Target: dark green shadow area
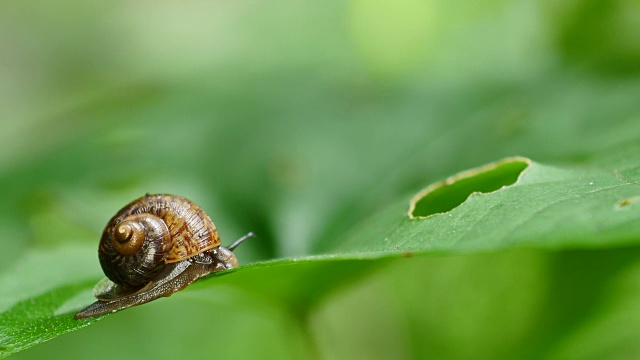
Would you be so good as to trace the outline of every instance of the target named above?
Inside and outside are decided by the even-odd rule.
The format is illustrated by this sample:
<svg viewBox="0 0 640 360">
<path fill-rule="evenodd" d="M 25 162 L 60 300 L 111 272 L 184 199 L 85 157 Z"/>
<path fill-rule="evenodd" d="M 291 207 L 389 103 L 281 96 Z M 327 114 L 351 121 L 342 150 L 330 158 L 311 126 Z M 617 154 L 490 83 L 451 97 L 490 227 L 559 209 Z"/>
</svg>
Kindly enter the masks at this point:
<svg viewBox="0 0 640 360">
<path fill-rule="evenodd" d="M 314 259 L 282 260 L 269 263 L 258 263 L 245 266 L 236 270 L 219 274 L 214 273 L 191 285 L 188 289 L 195 290 L 203 287 L 214 286 L 228 286 L 235 287 L 260 298 L 268 299 L 272 302 L 283 304 L 290 313 L 298 316 L 305 317 L 310 309 L 335 292 L 355 282 L 396 259 L 392 257 L 369 259 L 342 259 L 336 258 Z M 219 276 L 233 273 L 233 276 Z"/>
<path fill-rule="evenodd" d="M 513 185 L 518 179 L 520 175 L 530 164 L 524 158 L 515 158 L 498 162 L 464 172 L 459 174 L 440 183 L 435 184 L 424 190 L 422 198 L 413 201 L 415 204 L 411 213 L 411 217 L 426 217 L 435 214 L 448 212 L 461 204 L 473 193 L 489 193 L 500 189 L 506 186 Z"/>
</svg>

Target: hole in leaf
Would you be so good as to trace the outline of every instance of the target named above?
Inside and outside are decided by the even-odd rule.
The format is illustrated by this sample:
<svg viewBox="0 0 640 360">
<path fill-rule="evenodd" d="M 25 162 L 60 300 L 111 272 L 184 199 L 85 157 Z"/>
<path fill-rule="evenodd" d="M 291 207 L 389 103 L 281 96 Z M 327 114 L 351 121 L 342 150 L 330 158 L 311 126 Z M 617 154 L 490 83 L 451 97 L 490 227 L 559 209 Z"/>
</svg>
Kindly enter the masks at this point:
<svg viewBox="0 0 640 360">
<path fill-rule="evenodd" d="M 448 212 L 463 203 L 472 193 L 489 193 L 514 184 L 519 178 L 522 173 L 531 163 L 530 159 L 519 157 L 506 159 L 459 173 L 441 182 L 430 185 L 419 193 L 412 199 L 409 214 L 410 218 L 423 218 L 435 214 Z"/>
</svg>

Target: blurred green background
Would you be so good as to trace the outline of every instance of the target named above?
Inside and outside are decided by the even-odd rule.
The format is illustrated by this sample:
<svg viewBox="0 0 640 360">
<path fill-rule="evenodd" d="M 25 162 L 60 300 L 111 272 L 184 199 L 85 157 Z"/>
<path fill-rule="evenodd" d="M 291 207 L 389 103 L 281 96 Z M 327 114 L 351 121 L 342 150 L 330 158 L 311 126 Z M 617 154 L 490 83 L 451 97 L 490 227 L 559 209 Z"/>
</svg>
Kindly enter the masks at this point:
<svg viewBox="0 0 640 360">
<path fill-rule="evenodd" d="M 640 141 L 640 0 L 363 1 L 106 1 L 11 1 L 0 4 L 0 235 L 4 249 L 0 254 L 0 269 L 5 275 L 35 251 L 74 249 L 93 255 L 103 225 L 122 205 L 147 192 L 176 193 L 196 201 L 213 217 L 225 244 L 252 230 L 260 236 L 237 250 L 242 263 L 321 253 L 352 228 L 391 203 L 457 171 L 508 156 L 523 155 L 544 163 L 581 165 Z M 156 357 L 231 358 L 527 358 L 627 358 L 640 355 L 633 326 L 640 325 L 640 311 L 638 276 L 637 249 L 574 250 L 549 253 L 534 250 L 460 256 L 431 256 L 340 264 L 357 269 L 359 275 L 318 301 L 302 321 L 272 300 L 235 293 L 232 287 L 200 288 L 110 317 L 96 324 L 18 354 L 16 358 Z M 87 258 L 87 269 L 78 279 L 93 279 L 100 275 L 97 259 Z M 273 271 L 269 276 L 295 276 L 283 270 Z"/>
</svg>

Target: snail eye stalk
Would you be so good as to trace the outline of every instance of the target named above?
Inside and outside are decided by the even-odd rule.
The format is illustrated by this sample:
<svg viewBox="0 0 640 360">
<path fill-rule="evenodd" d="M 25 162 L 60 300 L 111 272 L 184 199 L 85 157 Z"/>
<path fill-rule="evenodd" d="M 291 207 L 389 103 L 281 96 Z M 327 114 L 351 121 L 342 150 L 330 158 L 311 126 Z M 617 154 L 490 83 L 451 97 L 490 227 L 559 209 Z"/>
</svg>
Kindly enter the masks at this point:
<svg viewBox="0 0 640 360">
<path fill-rule="evenodd" d="M 257 236 L 254 234 L 256 233 L 250 232 L 240 238 L 226 248 L 232 251 L 236 248 L 243 242 L 249 238 Z"/>
</svg>

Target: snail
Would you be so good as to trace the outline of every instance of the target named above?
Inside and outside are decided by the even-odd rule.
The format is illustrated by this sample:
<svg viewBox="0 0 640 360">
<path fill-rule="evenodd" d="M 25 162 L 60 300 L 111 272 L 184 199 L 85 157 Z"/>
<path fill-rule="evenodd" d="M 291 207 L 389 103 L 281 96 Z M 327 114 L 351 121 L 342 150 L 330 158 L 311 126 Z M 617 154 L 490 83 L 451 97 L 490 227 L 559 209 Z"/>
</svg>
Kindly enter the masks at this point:
<svg viewBox="0 0 640 360">
<path fill-rule="evenodd" d="M 183 289 L 199 278 L 217 271 L 238 267 L 238 262 L 232 251 L 245 239 L 255 235 L 251 232 L 227 247 L 221 246 L 219 235 L 215 226 L 207 214 L 199 207 L 192 202 L 179 196 L 161 194 L 147 195 L 133 201 L 120 210 L 108 223 L 102 235 L 98 251 L 100 264 L 107 278 L 98 283 L 94 288 L 93 295 L 99 300 L 74 315 L 76 319 L 97 316 L 146 303 L 161 297 L 165 297 Z"/>
</svg>

